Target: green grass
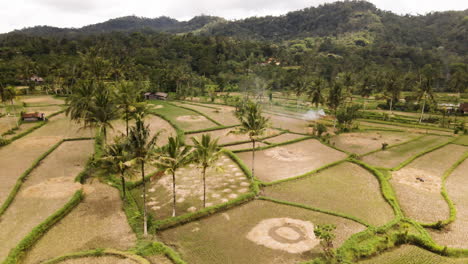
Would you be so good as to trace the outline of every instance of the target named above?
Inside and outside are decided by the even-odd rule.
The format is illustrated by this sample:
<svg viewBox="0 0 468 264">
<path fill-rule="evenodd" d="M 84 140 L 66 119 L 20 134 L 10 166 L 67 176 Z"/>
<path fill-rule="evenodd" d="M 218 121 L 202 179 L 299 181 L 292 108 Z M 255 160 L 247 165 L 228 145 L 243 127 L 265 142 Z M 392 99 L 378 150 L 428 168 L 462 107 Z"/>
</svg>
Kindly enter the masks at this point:
<svg viewBox="0 0 468 264">
<path fill-rule="evenodd" d="M 460 264 L 464 264 L 468 263 L 468 258 L 462 259 L 444 257 L 418 247 L 409 245 L 405 245 L 400 247 L 396 248 L 369 259 L 360 261 L 359 264 Z"/>
<path fill-rule="evenodd" d="M 459 137 L 452 143 L 465 146 L 468 146 L 468 135 L 463 135 Z"/>
</svg>

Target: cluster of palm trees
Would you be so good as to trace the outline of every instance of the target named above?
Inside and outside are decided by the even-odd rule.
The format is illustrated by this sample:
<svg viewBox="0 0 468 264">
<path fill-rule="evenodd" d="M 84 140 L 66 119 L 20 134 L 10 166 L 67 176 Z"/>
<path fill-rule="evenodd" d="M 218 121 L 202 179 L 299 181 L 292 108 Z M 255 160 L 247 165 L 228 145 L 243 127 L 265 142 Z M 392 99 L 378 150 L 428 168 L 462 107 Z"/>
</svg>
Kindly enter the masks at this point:
<svg viewBox="0 0 468 264">
<path fill-rule="evenodd" d="M 157 141 L 161 131 L 152 135 L 149 127 L 144 120 L 146 116 L 150 111 L 148 105 L 141 98 L 142 90 L 140 84 L 136 82 L 119 82 L 112 86 L 96 79 L 91 80 L 79 82 L 74 88 L 74 92 L 67 98 L 68 106 L 66 113 L 71 119 L 83 124 L 83 127 L 97 128 L 99 133 L 103 137 L 104 151 L 101 161 L 107 171 L 121 175 L 120 176 L 123 199 L 126 200 L 126 176 L 130 170 L 138 168 L 141 173 L 141 177 L 143 193 L 143 232 L 147 235 L 146 183 L 145 168 L 149 163 L 165 173 L 172 175 L 172 182 L 173 204 L 172 217 L 176 216 L 176 171 L 190 164 L 197 164 L 201 171 L 203 182 L 203 207 L 206 207 L 206 172 L 219 158 L 222 153 L 217 139 L 212 139 L 209 134 L 202 135 L 201 139 L 192 138 L 193 146 L 186 145 L 182 136 L 169 137 L 167 145 L 158 146 Z M 269 120 L 262 116 L 260 105 L 248 102 L 242 107 L 242 114 L 238 116 L 241 126 L 234 132 L 248 135 L 252 143 L 252 177 L 254 172 L 255 146 L 258 137 L 264 134 Z M 119 118 L 126 120 L 126 129 L 125 134 L 116 136 L 111 144 L 107 144 L 107 136 L 108 128 L 112 129 L 112 121 Z M 134 126 L 129 127 L 129 120 L 135 120 Z"/>
<path fill-rule="evenodd" d="M 143 115 L 138 115 L 134 126 L 130 128 L 128 136 L 122 135 L 115 138 L 114 143 L 107 146 L 104 150 L 104 154 L 102 158 L 103 164 L 107 170 L 120 174 L 123 196 L 126 200 L 126 189 L 125 181 L 126 173 L 132 168 L 139 167 L 141 173 L 141 177 L 143 193 L 143 230 L 145 235 L 147 235 L 146 185 L 145 168 L 147 163 L 156 166 L 159 170 L 172 176 L 172 184 L 173 202 L 172 217 L 176 216 L 176 172 L 189 164 L 197 164 L 201 169 L 203 181 L 203 206 L 206 207 L 206 171 L 210 167 L 217 161 L 221 154 L 217 139 L 212 139 L 210 135 L 206 134 L 202 135 L 201 140 L 193 139 L 194 147 L 185 144 L 184 139 L 179 136 L 169 137 L 167 145 L 157 146 L 156 142 L 160 135 L 160 131 L 151 137 L 149 125 L 144 124 Z"/>
</svg>

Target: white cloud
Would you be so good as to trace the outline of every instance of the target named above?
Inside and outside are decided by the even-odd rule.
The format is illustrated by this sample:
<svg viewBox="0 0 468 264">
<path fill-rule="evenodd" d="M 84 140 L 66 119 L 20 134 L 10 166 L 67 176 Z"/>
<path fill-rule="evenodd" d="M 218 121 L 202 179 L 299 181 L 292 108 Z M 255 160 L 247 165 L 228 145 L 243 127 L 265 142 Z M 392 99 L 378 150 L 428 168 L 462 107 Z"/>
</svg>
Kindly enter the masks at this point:
<svg viewBox="0 0 468 264">
<path fill-rule="evenodd" d="M 197 15 L 202 14 L 219 16 L 229 19 L 238 19 L 253 16 L 280 15 L 291 11 L 321 4 L 327 2 L 334 2 L 330 0 L 208 0 L 15 0 L 3 2 L 0 11 L 0 32 L 6 32 L 16 29 L 38 25 L 46 25 L 62 27 L 79 27 L 104 21 L 112 18 L 129 15 L 134 15 L 148 17 L 168 16 L 183 20 L 187 20 Z M 370 0 L 379 8 L 402 14 L 422 14 L 432 11 L 455 10 L 462 10 L 468 7 L 464 1 L 456 0 Z"/>
</svg>

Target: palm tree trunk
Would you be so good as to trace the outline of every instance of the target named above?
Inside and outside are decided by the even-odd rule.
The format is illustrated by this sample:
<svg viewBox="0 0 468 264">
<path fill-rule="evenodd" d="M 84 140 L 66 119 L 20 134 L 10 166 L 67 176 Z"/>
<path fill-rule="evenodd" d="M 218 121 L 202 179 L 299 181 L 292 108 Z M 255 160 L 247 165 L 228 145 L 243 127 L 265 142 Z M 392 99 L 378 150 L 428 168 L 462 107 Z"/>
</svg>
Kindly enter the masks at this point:
<svg viewBox="0 0 468 264">
<path fill-rule="evenodd" d="M 393 102 L 393 98 L 391 98 L 390 103 L 390 112 L 392 115 L 393 111 L 392 113 Z"/>
<path fill-rule="evenodd" d="M 419 122 L 419 125 L 421 123 L 423 118 L 425 105 L 426 103 L 426 99 L 424 99 L 423 106 L 422 105 L 422 110 Z"/>
<path fill-rule="evenodd" d="M 174 170 L 172 174 L 173 182 L 173 209 L 172 216 L 175 217 L 176 215 L 176 189 L 175 176 L 175 172 Z"/>
<path fill-rule="evenodd" d="M 126 127 L 126 135 L 128 138 L 129 130 L 129 119 L 128 112 L 128 108 L 127 106 L 125 111 Z"/>
<path fill-rule="evenodd" d="M 256 178 L 255 177 L 254 175 L 255 163 L 255 140 L 252 140 L 253 147 L 252 150 L 252 179 Z"/>
<path fill-rule="evenodd" d="M 203 206 L 205 209 L 206 205 L 206 166 L 204 166 L 203 169 Z"/>
<path fill-rule="evenodd" d="M 125 182 L 124 173 L 122 170 L 121 175 L 121 179 L 122 187 L 124 202 L 126 199 L 126 187 Z"/>
<path fill-rule="evenodd" d="M 144 230 L 144 236 L 146 236 L 148 235 L 147 226 L 147 219 L 146 200 L 146 187 L 145 176 L 144 165 L 144 161 L 141 161 L 141 171 L 143 187 L 143 212 Z"/>
</svg>

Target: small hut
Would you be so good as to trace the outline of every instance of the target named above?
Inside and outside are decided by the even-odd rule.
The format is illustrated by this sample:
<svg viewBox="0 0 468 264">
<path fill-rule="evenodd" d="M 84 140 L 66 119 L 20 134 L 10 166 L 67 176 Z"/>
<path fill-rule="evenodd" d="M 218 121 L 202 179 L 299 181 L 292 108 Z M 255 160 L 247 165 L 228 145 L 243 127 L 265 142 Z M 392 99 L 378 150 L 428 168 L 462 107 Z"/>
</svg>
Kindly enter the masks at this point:
<svg viewBox="0 0 468 264">
<path fill-rule="evenodd" d="M 28 121 L 32 122 L 37 121 L 44 121 L 46 120 L 45 115 L 44 113 L 40 113 L 36 112 L 32 113 L 26 113 L 22 112 L 21 115 L 22 122 L 23 121 Z"/>
<path fill-rule="evenodd" d="M 148 92 L 144 94 L 145 99 L 148 100 L 167 100 L 168 96 L 168 94 L 167 93 L 159 92 L 154 93 Z"/>
</svg>

